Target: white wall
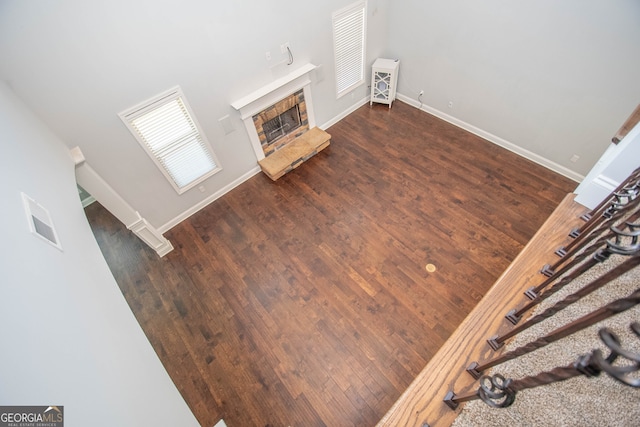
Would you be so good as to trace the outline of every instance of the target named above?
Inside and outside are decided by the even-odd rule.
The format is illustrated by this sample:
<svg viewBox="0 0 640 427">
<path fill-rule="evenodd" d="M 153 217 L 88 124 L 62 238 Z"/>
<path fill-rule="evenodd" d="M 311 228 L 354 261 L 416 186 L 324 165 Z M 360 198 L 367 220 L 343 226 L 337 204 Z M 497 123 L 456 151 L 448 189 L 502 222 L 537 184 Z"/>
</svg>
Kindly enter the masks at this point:
<svg viewBox="0 0 640 427">
<path fill-rule="evenodd" d="M 21 99 L 70 147 L 79 146 L 94 169 L 140 214 L 161 231 L 184 213 L 203 204 L 255 171 L 256 159 L 238 113 L 229 104 L 286 72 L 288 67 L 278 63 L 287 59 L 280 51 L 281 43 L 290 41 L 297 67 L 309 61 L 322 66 L 323 79 L 312 84 L 317 123 L 328 123 L 366 98 L 369 90 L 363 85 L 352 95 L 336 100 L 330 13 L 353 2 L 349 0 L 303 2 L 292 0 L 217 2 L 206 0 L 51 0 L 36 2 L 0 0 L 0 78 L 6 79 Z M 399 2 L 368 0 L 368 65 L 381 56 L 401 59 L 399 93 L 413 98 L 424 89 L 423 102 L 430 108 L 449 114 L 459 123 L 465 123 L 537 157 L 566 170 L 575 180 L 586 174 L 607 147 L 610 139 L 639 101 L 640 89 L 635 77 L 640 66 L 640 56 L 635 53 L 640 43 L 640 3 L 635 0 L 583 0 L 519 2 L 500 0 L 410 0 Z M 175 85 L 181 86 L 225 169 L 205 182 L 205 193 L 193 189 L 179 197 L 117 117 L 117 113 Z M 218 120 L 229 114 L 237 130 L 226 136 Z M 581 158 L 574 164 L 569 159 L 576 153 Z M 272 61 L 265 60 L 267 50 L 272 54 Z"/>
<path fill-rule="evenodd" d="M 64 405 L 67 426 L 198 426 L 197 422 L 164 369 L 126 303 L 105 262 L 89 227 L 78 197 L 73 164 L 66 146 L 55 136 L 24 106 L 4 83 L 0 81 L 0 140 L 3 146 L 0 161 L 0 187 L 1 213 L 0 234 L 3 238 L 0 260 L 2 283 L 0 287 L 0 335 L 2 342 L 0 357 L 0 405 Z M 63 248 L 62 252 L 30 234 L 21 199 L 21 192 L 26 193 L 49 210 Z"/>
<path fill-rule="evenodd" d="M 637 77 L 640 66 L 640 2 L 633 0 L 547 0 L 520 2 L 501 0 L 406 0 L 389 8 L 389 38 L 386 55 L 401 59 L 399 92 L 414 99 L 424 89 L 423 103 L 506 141 L 582 176 L 586 174 L 606 149 L 612 137 L 640 101 L 640 88 Z M 581 157 L 576 163 L 569 162 L 574 153 Z M 453 108 L 448 107 L 449 100 L 453 102 Z"/>
<path fill-rule="evenodd" d="M 0 0 L 0 78 L 7 80 L 21 99 L 70 147 L 79 146 L 90 164 L 127 202 L 154 226 L 159 228 L 252 171 L 258 165 L 238 113 L 229 104 L 287 72 L 286 64 L 275 65 L 288 58 L 280 52 L 280 43 L 290 42 L 297 67 L 309 62 L 322 66 L 325 79 L 312 85 L 317 124 L 325 123 L 367 96 L 367 86 L 360 87 L 354 94 L 336 101 L 331 26 L 331 12 L 350 4 L 353 0 L 339 0 L 304 2 L 293 0 L 250 1 L 168 0 L 54 0 L 35 2 Z M 118 113 L 176 85 L 180 85 L 221 162 L 224 171 L 205 181 L 205 193 L 193 189 L 179 197 L 118 118 Z M 387 34 L 386 0 L 371 0 L 369 18 L 369 64 L 380 53 Z M 218 120 L 229 114 L 238 130 L 226 136 Z M 269 63 L 264 55 L 271 51 L 272 59 Z"/>
</svg>

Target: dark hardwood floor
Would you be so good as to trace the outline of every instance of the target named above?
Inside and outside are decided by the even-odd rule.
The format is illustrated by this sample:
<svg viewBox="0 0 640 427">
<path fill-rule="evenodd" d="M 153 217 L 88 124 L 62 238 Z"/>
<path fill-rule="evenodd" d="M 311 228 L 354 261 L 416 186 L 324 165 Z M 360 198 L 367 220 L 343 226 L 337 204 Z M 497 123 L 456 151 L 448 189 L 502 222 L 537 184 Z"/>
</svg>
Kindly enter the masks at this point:
<svg viewBox="0 0 640 427">
<path fill-rule="evenodd" d="M 222 417 L 229 426 L 374 426 L 484 294 L 567 193 L 573 191 L 576 183 L 403 103 L 395 102 L 391 111 L 384 105 L 364 106 L 327 130 L 332 136 L 331 146 L 275 183 L 260 173 L 165 234 L 176 249 L 161 259 L 96 203 L 85 210 L 97 239 L 123 293 L 156 352 L 202 426 L 211 427 Z M 434 264 L 436 272 L 428 273 L 425 264 Z"/>
</svg>

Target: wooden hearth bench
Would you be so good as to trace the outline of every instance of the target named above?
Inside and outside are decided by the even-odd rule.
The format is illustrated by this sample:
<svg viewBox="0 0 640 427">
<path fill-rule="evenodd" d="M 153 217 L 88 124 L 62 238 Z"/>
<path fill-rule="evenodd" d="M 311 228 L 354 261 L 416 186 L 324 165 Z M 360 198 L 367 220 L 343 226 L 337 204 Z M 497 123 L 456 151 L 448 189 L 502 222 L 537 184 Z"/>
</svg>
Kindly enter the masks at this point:
<svg viewBox="0 0 640 427">
<path fill-rule="evenodd" d="M 258 162 L 263 172 L 270 178 L 275 181 L 290 171 L 298 167 L 304 162 L 328 146 L 329 146 L 331 137 L 328 133 L 316 127 L 314 127 L 273 153 Z"/>
</svg>

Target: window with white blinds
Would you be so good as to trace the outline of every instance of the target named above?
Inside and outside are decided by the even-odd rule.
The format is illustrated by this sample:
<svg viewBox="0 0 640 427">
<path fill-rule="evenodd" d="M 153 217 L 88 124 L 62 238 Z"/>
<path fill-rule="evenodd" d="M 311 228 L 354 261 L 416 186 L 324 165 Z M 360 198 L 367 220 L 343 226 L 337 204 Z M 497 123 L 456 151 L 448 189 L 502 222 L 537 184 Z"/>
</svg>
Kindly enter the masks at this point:
<svg viewBox="0 0 640 427">
<path fill-rule="evenodd" d="M 359 1 L 347 7 L 333 13 L 332 19 L 333 25 L 335 65 L 337 99 L 364 83 L 365 72 L 364 67 L 365 63 L 366 21 L 366 1 Z"/>
<path fill-rule="evenodd" d="M 221 169 L 210 145 L 201 131 L 179 87 L 178 87 L 120 114 L 121 118 L 175 189 L 180 194 L 191 188 Z"/>
</svg>

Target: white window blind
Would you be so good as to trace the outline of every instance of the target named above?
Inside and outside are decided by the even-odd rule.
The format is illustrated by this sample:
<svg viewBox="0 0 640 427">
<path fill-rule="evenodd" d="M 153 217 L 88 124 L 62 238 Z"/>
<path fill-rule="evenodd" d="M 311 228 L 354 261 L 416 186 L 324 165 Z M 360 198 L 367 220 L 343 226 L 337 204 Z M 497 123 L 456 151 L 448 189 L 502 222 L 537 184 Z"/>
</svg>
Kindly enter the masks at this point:
<svg viewBox="0 0 640 427">
<path fill-rule="evenodd" d="M 337 99 L 364 83 L 365 46 L 366 38 L 366 1 L 360 1 L 332 14 L 333 25 L 335 64 Z"/>
<path fill-rule="evenodd" d="M 193 117 L 180 89 L 176 88 L 119 115 L 176 190 L 180 194 L 220 170 L 218 163 L 212 150 Z"/>
</svg>

